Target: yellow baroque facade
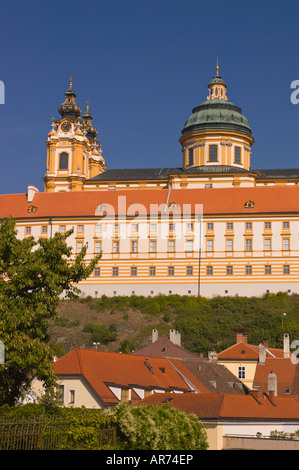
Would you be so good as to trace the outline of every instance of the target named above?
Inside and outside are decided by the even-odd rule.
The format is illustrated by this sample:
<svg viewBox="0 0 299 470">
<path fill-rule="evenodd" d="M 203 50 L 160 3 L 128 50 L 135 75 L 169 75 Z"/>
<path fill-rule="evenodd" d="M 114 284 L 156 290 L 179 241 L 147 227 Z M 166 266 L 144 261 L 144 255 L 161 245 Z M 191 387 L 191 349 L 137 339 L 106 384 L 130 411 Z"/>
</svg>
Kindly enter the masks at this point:
<svg viewBox="0 0 299 470">
<path fill-rule="evenodd" d="M 16 218 L 19 236 L 51 237 L 57 231 L 75 230 L 69 241 L 76 253 L 88 242 L 88 260 L 101 251 L 102 257 L 93 274 L 79 285 L 84 293 L 92 296 L 109 295 L 145 295 L 170 294 L 211 296 L 216 295 L 262 295 L 267 292 L 285 291 L 298 293 L 299 255 L 299 188 L 299 169 L 253 170 L 250 161 L 254 140 L 250 126 L 241 109 L 228 99 L 226 84 L 220 75 L 217 64 L 216 73 L 208 85 L 208 96 L 200 105 L 195 107 L 183 126 L 179 140 L 182 147 L 182 164 L 175 168 L 107 169 L 97 131 L 93 125 L 88 102 L 86 111 L 82 116 L 71 81 L 63 102 L 59 108 L 60 120 L 53 119 L 47 142 L 47 166 L 44 178 L 44 192 L 40 192 L 33 186 L 28 186 L 27 194 L 0 195 L 0 218 L 11 216 Z"/>
</svg>

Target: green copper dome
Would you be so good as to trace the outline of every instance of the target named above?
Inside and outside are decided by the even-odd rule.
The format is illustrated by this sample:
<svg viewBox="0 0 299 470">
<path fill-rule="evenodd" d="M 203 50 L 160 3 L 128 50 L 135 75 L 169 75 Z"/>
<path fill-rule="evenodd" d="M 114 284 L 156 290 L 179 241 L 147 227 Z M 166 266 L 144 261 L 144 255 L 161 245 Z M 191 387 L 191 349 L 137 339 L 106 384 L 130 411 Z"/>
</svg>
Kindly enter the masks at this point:
<svg viewBox="0 0 299 470">
<path fill-rule="evenodd" d="M 186 121 L 182 130 L 182 135 L 198 131 L 207 131 L 216 130 L 240 132 L 247 135 L 251 136 L 252 132 L 247 119 L 242 113 L 241 109 L 233 103 L 227 100 L 225 93 L 226 84 L 220 76 L 217 73 L 210 82 L 208 86 L 210 95 L 209 95 L 208 99 L 192 110 L 192 114 Z"/>
<path fill-rule="evenodd" d="M 232 102 L 221 99 L 206 100 L 200 105 L 192 110 L 192 114 L 186 121 L 182 131 L 182 135 L 196 131 L 220 130 L 241 132 L 251 136 L 252 132 L 247 119 L 241 112 L 241 109 L 232 103 Z"/>
</svg>

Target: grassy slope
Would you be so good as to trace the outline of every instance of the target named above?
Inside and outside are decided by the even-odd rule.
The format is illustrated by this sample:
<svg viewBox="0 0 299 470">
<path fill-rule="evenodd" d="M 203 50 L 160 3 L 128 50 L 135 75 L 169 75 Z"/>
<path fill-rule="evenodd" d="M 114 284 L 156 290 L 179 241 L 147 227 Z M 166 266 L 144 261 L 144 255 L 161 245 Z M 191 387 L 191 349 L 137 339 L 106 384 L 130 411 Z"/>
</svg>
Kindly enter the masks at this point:
<svg viewBox="0 0 299 470">
<path fill-rule="evenodd" d="M 227 297 L 223 298 L 217 297 L 210 299 L 191 297 L 167 296 L 160 296 L 152 298 L 133 297 L 122 297 L 94 299 L 88 298 L 84 300 L 70 301 L 64 301 L 60 304 L 59 311 L 60 321 L 52 322 L 49 331 L 49 343 L 59 343 L 63 354 L 77 347 L 93 348 L 91 334 L 83 331 L 85 324 L 103 324 L 107 326 L 113 324 L 117 334 L 116 340 L 105 345 L 101 343 L 100 350 L 119 351 L 122 341 L 127 340 L 137 349 L 151 342 L 151 332 L 153 328 L 157 328 L 160 336 L 167 335 L 172 327 L 182 333 L 182 344 L 185 348 L 197 353 L 206 353 L 213 348 L 219 351 L 235 343 L 236 332 L 247 334 L 249 343 L 256 344 L 267 338 L 271 347 L 282 347 L 282 332 L 289 332 L 291 341 L 299 339 L 299 296 L 280 293 L 267 295 L 261 298 Z M 286 316 L 281 316 L 285 312 Z"/>
</svg>

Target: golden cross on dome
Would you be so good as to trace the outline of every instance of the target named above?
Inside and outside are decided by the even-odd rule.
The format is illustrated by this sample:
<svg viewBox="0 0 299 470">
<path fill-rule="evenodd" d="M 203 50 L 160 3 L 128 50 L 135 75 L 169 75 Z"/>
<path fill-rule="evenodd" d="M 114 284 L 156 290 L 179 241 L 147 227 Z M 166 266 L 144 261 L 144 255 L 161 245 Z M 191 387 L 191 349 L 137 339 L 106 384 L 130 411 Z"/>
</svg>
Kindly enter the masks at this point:
<svg viewBox="0 0 299 470">
<path fill-rule="evenodd" d="M 218 74 L 219 70 L 218 60 L 218 56 L 217 59 L 216 72 L 217 77 L 219 74 L 219 72 Z"/>
<path fill-rule="evenodd" d="M 69 88 L 72 89 L 72 77 L 70 77 L 70 83 Z"/>
</svg>

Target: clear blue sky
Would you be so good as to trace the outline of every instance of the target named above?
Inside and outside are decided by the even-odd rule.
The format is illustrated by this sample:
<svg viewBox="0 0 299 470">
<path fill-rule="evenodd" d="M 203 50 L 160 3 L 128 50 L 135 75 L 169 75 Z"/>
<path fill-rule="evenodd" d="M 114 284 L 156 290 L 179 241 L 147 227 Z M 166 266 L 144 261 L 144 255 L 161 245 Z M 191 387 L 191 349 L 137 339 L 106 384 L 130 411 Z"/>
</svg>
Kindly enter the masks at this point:
<svg viewBox="0 0 299 470">
<path fill-rule="evenodd" d="M 5 83 L 5 104 L 0 105 L 0 194 L 26 192 L 27 185 L 32 184 L 43 190 L 43 178 L 46 166 L 46 142 L 52 117 L 59 118 L 58 107 L 62 103 L 72 75 L 78 104 L 84 113 L 87 99 L 108 168 L 181 167 L 182 157 L 179 141 L 182 128 L 192 109 L 206 99 L 208 83 L 215 73 L 216 58 L 219 58 L 220 74 L 227 84 L 228 98 L 241 108 L 252 128 L 255 141 L 252 156 L 252 168 L 299 168 L 299 139 L 298 126 L 299 106 L 290 102 L 290 83 L 299 78 L 298 55 L 299 1 L 237 0 L 158 0 L 0 0 L 0 79 Z"/>
</svg>

